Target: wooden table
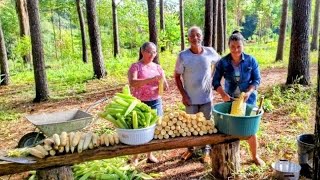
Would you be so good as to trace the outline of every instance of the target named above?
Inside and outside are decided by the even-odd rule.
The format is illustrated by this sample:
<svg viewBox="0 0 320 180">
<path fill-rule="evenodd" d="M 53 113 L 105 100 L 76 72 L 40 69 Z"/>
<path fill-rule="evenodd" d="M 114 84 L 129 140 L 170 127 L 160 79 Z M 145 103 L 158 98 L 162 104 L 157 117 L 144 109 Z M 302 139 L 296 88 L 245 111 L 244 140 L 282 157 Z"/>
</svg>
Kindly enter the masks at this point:
<svg viewBox="0 0 320 180">
<path fill-rule="evenodd" d="M 212 146 L 211 156 L 212 160 L 212 174 L 226 178 L 228 176 L 233 172 L 237 172 L 240 168 L 239 141 L 241 139 L 247 139 L 244 137 L 233 136 L 222 134 L 212 134 L 212 135 L 181 137 L 159 140 L 153 140 L 146 144 L 134 146 L 121 144 L 114 146 L 105 147 L 105 146 L 91 150 L 87 150 L 80 153 L 66 154 L 48 157 L 41 159 L 37 159 L 37 162 L 33 164 L 23 164 L 0 161 L 0 175 L 4 175 L 18 173 L 31 170 L 44 169 L 57 168 L 55 167 L 67 166 L 88 161 L 106 159 L 126 155 L 130 155 L 144 153 L 153 151 L 174 149 L 198 146 L 203 146 L 210 143 Z"/>
</svg>

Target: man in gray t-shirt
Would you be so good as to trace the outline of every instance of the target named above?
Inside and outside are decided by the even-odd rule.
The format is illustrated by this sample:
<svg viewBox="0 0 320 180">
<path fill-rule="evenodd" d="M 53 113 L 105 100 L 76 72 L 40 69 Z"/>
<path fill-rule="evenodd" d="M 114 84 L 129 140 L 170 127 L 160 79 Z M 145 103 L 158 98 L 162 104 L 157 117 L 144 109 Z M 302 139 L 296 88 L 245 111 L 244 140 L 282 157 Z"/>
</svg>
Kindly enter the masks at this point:
<svg viewBox="0 0 320 180">
<path fill-rule="evenodd" d="M 195 114 L 199 112 L 202 112 L 207 120 L 211 120 L 212 102 L 213 97 L 212 92 L 212 85 L 211 87 L 213 71 L 215 63 L 221 58 L 212 47 L 205 47 L 201 45 L 203 36 L 200 27 L 192 26 L 188 31 L 188 39 L 190 44 L 190 48 L 180 52 L 176 62 L 175 71 L 174 77 L 178 88 L 182 96 L 182 101 L 186 108 L 186 112 L 189 114 Z M 184 156 L 190 156 L 190 150 L 188 155 Z M 190 157 L 184 157 L 185 160 Z"/>
</svg>

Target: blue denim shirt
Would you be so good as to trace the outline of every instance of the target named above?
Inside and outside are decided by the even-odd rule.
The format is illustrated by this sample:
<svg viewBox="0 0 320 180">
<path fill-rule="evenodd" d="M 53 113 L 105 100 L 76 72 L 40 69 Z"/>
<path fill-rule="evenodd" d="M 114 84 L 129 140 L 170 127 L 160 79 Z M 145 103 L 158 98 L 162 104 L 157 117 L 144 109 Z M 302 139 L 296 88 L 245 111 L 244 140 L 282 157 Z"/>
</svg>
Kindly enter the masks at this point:
<svg viewBox="0 0 320 180">
<path fill-rule="evenodd" d="M 231 96 L 233 97 L 233 94 L 238 84 L 241 92 L 246 92 L 248 88 L 250 85 L 254 85 L 256 89 L 259 85 L 261 79 L 260 72 L 257 60 L 252 56 L 244 53 L 242 53 L 241 58 L 242 59 L 240 63 L 240 78 L 239 82 L 237 82 L 234 76 L 234 69 L 232 65 L 232 59 L 231 54 L 229 54 L 224 57 L 217 63 L 214 74 L 212 84 L 215 90 L 220 86 L 221 86 L 221 80 L 223 76 L 225 80 L 225 86 L 224 90 Z M 257 96 L 257 91 L 255 90 L 250 96 L 248 100 L 247 101 L 248 104 L 251 104 L 255 105 L 256 104 Z"/>
</svg>

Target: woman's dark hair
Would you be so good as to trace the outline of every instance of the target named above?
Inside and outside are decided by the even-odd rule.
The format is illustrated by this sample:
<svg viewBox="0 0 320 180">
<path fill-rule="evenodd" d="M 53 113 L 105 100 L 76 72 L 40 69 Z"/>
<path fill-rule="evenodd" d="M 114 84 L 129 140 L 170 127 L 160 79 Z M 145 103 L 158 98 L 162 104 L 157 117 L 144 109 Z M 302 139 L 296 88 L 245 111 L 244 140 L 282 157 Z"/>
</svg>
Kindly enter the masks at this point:
<svg viewBox="0 0 320 180">
<path fill-rule="evenodd" d="M 242 41 L 243 44 L 245 41 L 245 40 L 241 33 L 239 32 L 241 31 L 236 30 L 235 31 L 234 30 L 229 38 L 228 44 L 230 44 L 231 41 Z"/>
<path fill-rule="evenodd" d="M 145 51 L 147 47 L 152 46 L 156 48 L 157 49 L 156 45 L 152 42 L 146 42 L 140 47 L 139 52 L 139 56 L 138 61 L 140 61 L 142 59 L 143 55 L 142 56 L 142 51 Z M 155 59 L 154 57 L 153 62 L 159 64 L 156 60 L 155 62 L 156 57 Z"/>
</svg>

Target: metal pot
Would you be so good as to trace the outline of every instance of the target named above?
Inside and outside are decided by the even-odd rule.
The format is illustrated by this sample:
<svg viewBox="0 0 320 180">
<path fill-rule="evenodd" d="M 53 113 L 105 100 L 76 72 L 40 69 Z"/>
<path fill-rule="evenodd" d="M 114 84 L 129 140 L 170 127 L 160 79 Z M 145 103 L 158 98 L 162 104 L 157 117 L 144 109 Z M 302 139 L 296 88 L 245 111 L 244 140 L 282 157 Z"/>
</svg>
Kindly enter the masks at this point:
<svg viewBox="0 0 320 180">
<path fill-rule="evenodd" d="M 297 164 L 290 162 L 287 160 L 279 160 L 278 162 L 274 163 L 272 163 L 272 167 L 274 171 L 274 177 L 280 180 L 298 180 L 300 175 L 301 166 Z"/>
</svg>

